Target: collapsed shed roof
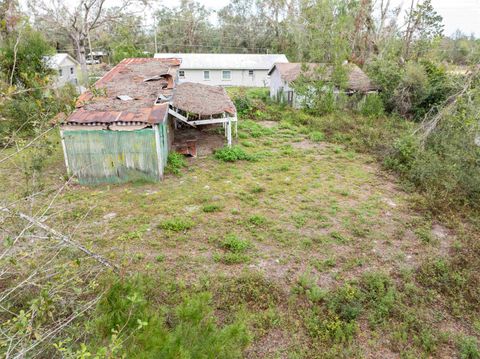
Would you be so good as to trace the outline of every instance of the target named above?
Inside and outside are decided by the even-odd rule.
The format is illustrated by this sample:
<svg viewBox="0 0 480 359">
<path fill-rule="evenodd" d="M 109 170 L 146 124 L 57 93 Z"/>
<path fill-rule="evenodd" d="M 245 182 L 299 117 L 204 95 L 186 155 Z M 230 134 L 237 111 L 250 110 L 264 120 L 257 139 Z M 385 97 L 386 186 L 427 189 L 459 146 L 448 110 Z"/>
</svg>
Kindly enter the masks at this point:
<svg viewBox="0 0 480 359">
<path fill-rule="evenodd" d="M 123 60 L 95 83 L 94 88 L 81 95 L 77 102 L 77 110 L 72 113 L 65 122 L 72 124 L 99 124 L 114 123 L 137 124 L 151 124 L 158 123 L 164 120 L 168 111 L 168 102 L 156 104 L 158 97 L 168 98 L 172 96 L 176 73 L 180 64 L 180 59 L 131 58 Z"/>
<path fill-rule="evenodd" d="M 224 88 L 219 86 L 212 86 L 196 83 L 185 82 L 177 85 L 174 91 L 172 105 L 175 107 L 187 112 L 194 113 L 201 116 L 207 116 L 225 113 L 235 114 L 236 112 L 235 106 L 228 96 Z"/>
<path fill-rule="evenodd" d="M 282 79 L 287 82 L 292 82 L 299 78 L 302 73 L 310 78 L 328 80 L 331 76 L 333 65 L 314 63 L 277 63 L 268 71 L 270 76 L 276 68 L 278 70 Z M 347 85 L 347 90 L 365 92 L 378 90 L 378 88 L 362 70 L 355 64 L 347 63 L 349 64 L 345 64 L 348 72 Z"/>
</svg>

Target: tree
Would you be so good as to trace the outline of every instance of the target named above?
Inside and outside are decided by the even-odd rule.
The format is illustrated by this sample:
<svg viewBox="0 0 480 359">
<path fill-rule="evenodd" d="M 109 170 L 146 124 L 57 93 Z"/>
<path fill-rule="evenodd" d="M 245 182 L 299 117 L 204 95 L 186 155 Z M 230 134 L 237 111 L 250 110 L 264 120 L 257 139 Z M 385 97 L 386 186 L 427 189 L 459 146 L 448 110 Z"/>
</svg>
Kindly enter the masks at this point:
<svg viewBox="0 0 480 359">
<path fill-rule="evenodd" d="M 411 54 L 412 46 L 416 40 L 418 47 L 419 53 L 427 47 L 433 39 L 442 36 L 444 26 L 442 23 L 443 19 L 434 9 L 431 3 L 431 0 L 425 0 L 421 1 L 417 0 L 412 0 L 409 11 L 407 12 L 406 19 L 406 29 L 404 33 L 404 48 L 403 55 L 405 59 L 408 59 Z"/>
<path fill-rule="evenodd" d="M 67 34 L 73 46 L 76 59 L 80 62 L 83 75 L 87 77 L 86 52 L 86 45 L 91 49 L 91 43 L 90 38 L 91 32 L 97 29 L 106 23 L 115 21 L 120 17 L 124 16 L 129 6 L 135 3 L 141 3 L 145 4 L 146 0 L 122 0 L 119 7 L 107 9 L 105 4 L 106 0 L 79 0 L 73 6 L 64 0 L 30 0 L 29 3 L 31 9 L 35 15 L 35 20 L 44 28 L 48 28 L 52 29 L 56 32 Z"/>
<path fill-rule="evenodd" d="M 160 51 L 175 52 L 198 52 L 205 48 L 211 51 L 212 38 L 213 32 L 213 28 L 208 19 L 211 12 L 198 2 L 190 0 L 182 0 L 179 6 L 172 8 L 163 6 L 155 13 L 156 25 L 155 29 L 158 39 L 158 46 Z"/>
</svg>

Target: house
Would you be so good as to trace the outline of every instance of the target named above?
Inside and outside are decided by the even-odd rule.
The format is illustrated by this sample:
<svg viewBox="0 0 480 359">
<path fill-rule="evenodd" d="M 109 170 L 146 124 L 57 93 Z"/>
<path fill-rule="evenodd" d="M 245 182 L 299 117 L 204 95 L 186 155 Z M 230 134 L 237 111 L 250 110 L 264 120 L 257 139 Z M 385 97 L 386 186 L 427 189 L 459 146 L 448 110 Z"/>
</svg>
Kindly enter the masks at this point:
<svg viewBox="0 0 480 359">
<path fill-rule="evenodd" d="M 187 129 L 197 133 L 201 127 L 223 125 L 229 146 L 232 142 L 232 129 L 234 124 L 236 130 L 236 109 L 223 88 L 189 83 L 184 83 L 177 86 L 180 59 L 133 58 L 123 60 L 96 82 L 93 89 L 86 92 L 79 97 L 75 111 L 60 123 L 60 134 L 67 172 L 77 178 L 81 184 L 118 183 L 135 180 L 157 181 L 163 177 L 168 155 L 173 148 L 176 134 L 181 134 Z M 196 152 L 196 142 L 200 136 L 192 137 L 178 136 L 186 142 L 176 145 L 184 148 L 183 152 L 195 156 Z"/>
<path fill-rule="evenodd" d="M 303 98 L 295 93 L 293 84 L 302 74 L 310 79 L 320 79 L 327 80 L 331 77 L 332 67 L 328 65 L 315 63 L 277 63 L 269 70 L 268 74 L 270 77 L 270 97 L 275 100 L 281 102 L 285 102 L 294 107 L 299 108 L 303 106 Z M 347 82 L 344 90 L 346 94 L 378 92 L 378 88 L 360 68 L 354 64 L 346 63 L 345 66 L 347 70 Z"/>
<path fill-rule="evenodd" d="M 75 86 L 78 86 L 81 72 L 80 67 L 80 63 L 70 55 L 66 53 L 59 53 L 45 58 L 49 67 L 57 72 L 57 76 L 55 82 L 55 87 L 62 87 L 69 83 Z"/>
<path fill-rule="evenodd" d="M 153 56 L 156 58 L 181 58 L 182 62 L 179 72 L 179 78 L 180 82 L 186 81 L 211 85 L 224 86 L 268 87 L 268 72 L 275 63 L 288 62 L 286 56 L 282 54 L 225 54 L 185 53 L 158 53 Z"/>
</svg>

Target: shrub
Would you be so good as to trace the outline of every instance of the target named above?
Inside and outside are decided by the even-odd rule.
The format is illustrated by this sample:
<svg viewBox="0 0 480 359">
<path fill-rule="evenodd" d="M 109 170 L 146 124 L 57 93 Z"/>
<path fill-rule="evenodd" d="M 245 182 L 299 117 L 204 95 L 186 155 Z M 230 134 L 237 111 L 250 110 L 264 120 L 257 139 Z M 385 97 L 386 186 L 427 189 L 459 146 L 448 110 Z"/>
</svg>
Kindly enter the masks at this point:
<svg viewBox="0 0 480 359">
<path fill-rule="evenodd" d="M 363 115 L 369 117 L 373 117 L 373 118 L 381 116 L 384 114 L 384 105 L 382 99 L 376 94 L 368 94 L 359 102 L 359 112 Z"/>
<path fill-rule="evenodd" d="M 176 232 L 186 231 L 190 229 L 194 226 L 194 222 L 192 220 L 181 217 L 171 219 L 161 222 L 158 226 L 158 227 L 164 230 Z"/>
<path fill-rule="evenodd" d="M 184 156 L 183 155 L 176 152 L 173 152 L 169 153 L 167 162 L 166 171 L 168 173 L 179 175 L 181 169 L 187 166 L 187 163 Z"/>
<path fill-rule="evenodd" d="M 247 346 L 251 339 L 245 324 L 242 320 L 233 320 L 227 325 L 219 328 L 211 303 L 211 294 L 206 292 L 195 294 L 184 298 L 181 303 L 173 307 L 165 306 L 160 309 L 151 307 L 154 301 L 145 300 L 152 283 L 149 277 L 125 277 L 115 280 L 100 300 L 95 310 L 93 325 L 87 327 L 90 331 L 92 340 L 88 343 L 81 343 L 81 352 L 87 357 L 110 357 L 107 353 L 119 357 L 152 358 L 241 358 L 243 349 Z M 71 350 L 59 344 L 55 346 L 63 353 L 76 357 Z M 102 347 L 110 338 L 112 343 L 107 347 Z M 168 320 L 161 316 L 166 312 Z"/>
<path fill-rule="evenodd" d="M 214 156 L 218 159 L 227 162 L 234 162 L 240 160 L 245 160 L 250 161 L 254 158 L 253 157 L 244 152 L 244 150 L 239 147 L 233 146 L 235 147 L 224 147 L 220 149 L 216 150 Z"/>
</svg>

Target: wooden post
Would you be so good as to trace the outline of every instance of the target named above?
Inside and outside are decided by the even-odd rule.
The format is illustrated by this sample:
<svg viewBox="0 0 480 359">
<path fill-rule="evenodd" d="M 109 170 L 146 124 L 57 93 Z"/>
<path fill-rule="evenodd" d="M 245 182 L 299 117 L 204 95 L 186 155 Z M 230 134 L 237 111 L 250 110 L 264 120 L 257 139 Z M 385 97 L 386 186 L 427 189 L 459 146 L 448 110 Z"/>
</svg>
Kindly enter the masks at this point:
<svg viewBox="0 0 480 359">
<path fill-rule="evenodd" d="M 227 125 L 227 139 L 228 147 L 231 147 L 232 145 L 232 137 L 231 128 L 232 128 L 231 124 L 231 120 L 229 118 Z"/>
<path fill-rule="evenodd" d="M 163 177 L 163 159 L 161 151 L 160 140 L 160 133 L 159 128 L 160 124 L 156 124 L 155 126 L 154 124 L 155 138 L 155 142 L 157 155 L 158 167 L 158 173 L 159 179 L 160 181 Z"/>
<path fill-rule="evenodd" d="M 70 170 L 68 158 L 67 154 L 66 147 L 64 139 L 64 134 L 62 129 L 60 129 L 60 133 L 62 149 L 63 149 L 64 157 L 67 173 L 68 176 L 71 176 L 71 172 Z"/>
</svg>

